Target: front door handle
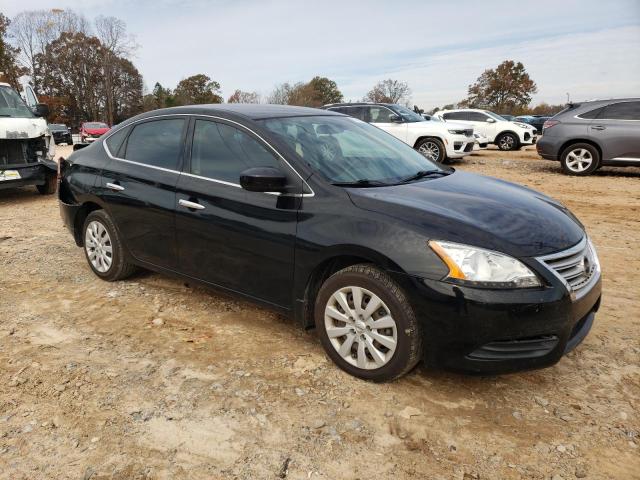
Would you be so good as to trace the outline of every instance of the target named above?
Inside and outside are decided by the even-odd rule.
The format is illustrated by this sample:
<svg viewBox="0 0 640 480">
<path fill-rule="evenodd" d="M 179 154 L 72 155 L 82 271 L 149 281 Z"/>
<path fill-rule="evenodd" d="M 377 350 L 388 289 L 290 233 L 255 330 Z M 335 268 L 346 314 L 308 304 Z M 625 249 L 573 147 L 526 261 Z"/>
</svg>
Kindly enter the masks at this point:
<svg viewBox="0 0 640 480">
<path fill-rule="evenodd" d="M 606 128 L 606 127 L 601 125 L 598 125 L 590 127 L 595 130 L 605 130 Z"/>
<path fill-rule="evenodd" d="M 184 199 L 180 199 L 178 203 L 182 206 L 191 209 L 201 210 L 206 208 L 202 205 L 196 202 L 192 202 Z"/>
<path fill-rule="evenodd" d="M 116 191 L 122 191 L 126 189 L 122 186 L 114 183 L 106 183 L 106 187 L 111 190 Z"/>
</svg>

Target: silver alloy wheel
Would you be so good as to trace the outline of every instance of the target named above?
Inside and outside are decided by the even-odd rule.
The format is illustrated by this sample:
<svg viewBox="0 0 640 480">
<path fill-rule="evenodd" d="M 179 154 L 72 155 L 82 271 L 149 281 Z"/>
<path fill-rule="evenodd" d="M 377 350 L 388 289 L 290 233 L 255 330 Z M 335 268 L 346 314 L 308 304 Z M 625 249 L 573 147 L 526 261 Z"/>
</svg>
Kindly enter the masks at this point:
<svg viewBox="0 0 640 480">
<path fill-rule="evenodd" d="M 347 286 L 336 291 L 329 299 L 325 308 L 325 330 L 332 345 L 341 357 L 350 364 L 359 368 L 369 370 L 380 368 L 387 364 L 392 358 L 397 346 L 397 327 L 389 309 L 380 297 L 368 290 L 357 286 Z"/>
<path fill-rule="evenodd" d="M 418 151 L 424 156 L 429 159 L 433 161 L 438 161 L 440 154 L 440 149 L 438 145 L 434 142 L 426 141 L 419 146 Z"/>
<path fill-rule="evenodd" d="M 85 234 L 85 249 L 89 260 L 95 269 L 99 272 L 106 273 L 112 265 L 113 259 L 113 246 L 109 235 L 105 227 L 100 222 L 93 220 L 88 225 Z"/>
<path fill-rule="evenodd" d="M 505 135 L 501 137 L 499 142 L 499 146 L 501 150 L 510 150 L 513 148 L 514 144 L 514 138 L 510 135 Z"/>
<path fill-rule="evenodd" d="M 583 148 L 577 148 L 568 153 L 566 160 L 566 164 L 568 169 L 574 172 L 579 173 L 583 172 L 588 169 L 591 165 L 593 161 L 593 157 L 589 151 Z"/>
</svg>

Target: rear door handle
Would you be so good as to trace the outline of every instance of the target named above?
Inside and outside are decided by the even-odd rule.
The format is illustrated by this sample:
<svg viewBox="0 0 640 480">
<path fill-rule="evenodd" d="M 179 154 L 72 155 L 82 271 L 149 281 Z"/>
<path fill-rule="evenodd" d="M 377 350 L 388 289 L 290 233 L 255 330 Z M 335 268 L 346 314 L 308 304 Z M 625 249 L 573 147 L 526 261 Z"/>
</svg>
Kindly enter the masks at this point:
<svg viewBox="0 0 640 480">
<path fill-rule="evenodd" d="M 114 183 L 106 183 L 106 187 L 111 190 L 116 191 L 122 191 L 126 189 L 122 186 Z"/>
<path fill-rule="evenodd" d="M 605 130 L 606 128 L 605 126 L 598 125 L 590 127 L 595 130 Z"/>
<path fill-rule="evenodd" d="M 196 202 L 192 202 L 184 199 L 180 199 L 178 203 L 182 206 L 191 209 L 201 210 L 206 208 L 202 205 Z"/>
</svg>

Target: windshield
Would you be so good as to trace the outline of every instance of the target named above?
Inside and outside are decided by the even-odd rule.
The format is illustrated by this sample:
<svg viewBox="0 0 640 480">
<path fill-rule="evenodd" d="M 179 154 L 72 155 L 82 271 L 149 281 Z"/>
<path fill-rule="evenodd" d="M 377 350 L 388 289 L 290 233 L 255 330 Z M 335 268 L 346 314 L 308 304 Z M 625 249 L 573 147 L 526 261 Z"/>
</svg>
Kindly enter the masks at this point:
<svg viewBox="0 0 640 480">
<path fill-rule="evenodd" d="M 27 118 L 34 118 L 35 116 L 19 95 L 13 88 L 6 86 L 0 86 L 0 117 Z"/>
<path fill-rule="evenodd" d="M 396 113 L 400 115 L 405 122 L 420 122 L 426 120 L 422 116 L 414 111 L 402 106 L 398 105 L 393 105 L 392 108 Z"/>
<path fill-rule="evenodd" d="M 84 124 L 84 128 L 91 129 L 97 129 L 108 128 L 108 125 L 104 124 L 106 123 L 98 122 L 90 122 Z"/>
<path fill-rule="evenodd" d="M 391 184 L 399 182 L 420 172 L 428 171 L 445 172 L 442 168 L 433 163 L 409 146 L 378 128 L 351 117 L 327 116 L 313 116 L 309 117 L 292 117 L 258 120 L 262 125 L 291 147 L 302 160 L 332 183 L 355 182 L 363 182 Z"/>
<path fill-rule="evenodd" d="M 49 129 L 53 131 L 67 131 L 67 127 L 63 124 L 49 124 Z"/>
<path fill-rule="evenodd" d="M 493 112 L 489 111 L 485 111 L 486 114 L 490 116 L 496 120 L 501 121 L 508 121 L 505 118 Z"/>
</svg>

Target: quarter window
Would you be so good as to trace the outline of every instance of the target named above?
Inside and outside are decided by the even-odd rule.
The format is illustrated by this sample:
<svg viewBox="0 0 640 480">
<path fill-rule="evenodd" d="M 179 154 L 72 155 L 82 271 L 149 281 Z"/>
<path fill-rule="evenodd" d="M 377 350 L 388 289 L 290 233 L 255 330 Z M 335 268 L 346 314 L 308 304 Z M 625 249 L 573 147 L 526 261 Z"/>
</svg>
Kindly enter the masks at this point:
<svg viewBox="0 0 640 480">
<path fill-rule="evenodd" d="M 581 118 L 586 119 L 594 119 L 599 118 L 600 114 L 604 111 L 605 107 L 602 107 L 595 109 L 584 113 L 580 115 L 577 115 Z"/>
<path fill-rule="evenodd" d="M 628 120 L 640 120 L 640 102 L 634 101 L 636 102 L 623 102 L 611 104 L 606 107 L 600 118 L 605 119 Z"/>
<path fill-rule="evenodd" d="M 276 157 L 262 144 L 240 129 L 221 123 L 204 120 L 196 120 L 193 138 L 190 173 L 196 175 L 237 184 L 241 173 L 248 168 L 257 167 L 279 167 L 279 163 Z"/>
<path fill-rule="evenodd" d="M 122 145 L 125 138 L 130 130 L 131 128 L 125 127 L 110 135 L 105 141 L 109 150 L 112 156 L 118 157 L 119 150 Z"/>
<path fill-rule="evenodd" d="M 153 166 L 174 170 L 178 170 L 178 163 L 182 146 L 182 139 L 185 119 L 166 119 L 146 122 L 136 125 L 128 138 L 126 146 L 125 159 Z"/>
</svg>

